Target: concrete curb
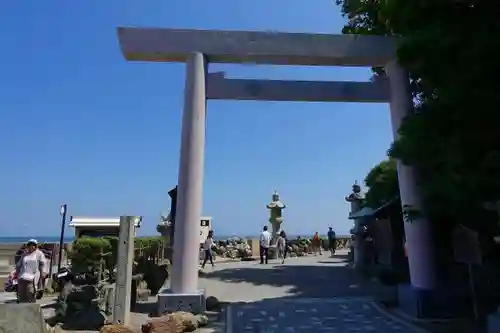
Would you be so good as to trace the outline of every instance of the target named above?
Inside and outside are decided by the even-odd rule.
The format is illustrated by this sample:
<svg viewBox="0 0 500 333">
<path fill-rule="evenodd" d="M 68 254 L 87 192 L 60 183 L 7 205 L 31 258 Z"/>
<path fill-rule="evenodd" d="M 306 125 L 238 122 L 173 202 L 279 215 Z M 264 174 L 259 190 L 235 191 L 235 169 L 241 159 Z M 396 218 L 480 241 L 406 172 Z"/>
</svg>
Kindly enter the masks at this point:
<svg viewBox="0 0 500 333">
<path fill-rule="evenodd" d="M 395 308 L 390 311 L 393 315 L 401 318 L 404 320 L 415 323 L 449 323 L 454 321 L 457 319 L 436 318 L 427 318 L 429 319 L 415 317 L 406 313 L 398 308 Z"/>
<path fill-rule="evenodd" d="M 393 311 L 389 311 L 382 306 L 376 302 L 371 302 L 372 306 L 380 312 L 391 319 L 410 329 L 414 330 L 415 332 L 422 333 L 431 333 L 431 332 L 418 326 L 413 323 L 416 322 L 412 320 L 398 315 L 400 314 L 394 314 Z M 407 317 L 411 318 L 411 315 Z"/>
</svg>

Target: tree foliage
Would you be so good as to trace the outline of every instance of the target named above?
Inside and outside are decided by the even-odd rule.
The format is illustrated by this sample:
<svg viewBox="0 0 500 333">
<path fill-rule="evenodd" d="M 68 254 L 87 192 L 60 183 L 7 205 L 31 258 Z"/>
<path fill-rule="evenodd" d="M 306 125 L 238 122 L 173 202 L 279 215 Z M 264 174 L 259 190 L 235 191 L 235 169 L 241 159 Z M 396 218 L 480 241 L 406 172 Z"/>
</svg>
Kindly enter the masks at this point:
<svg viewBox="0 0 500 333">
<path fill-rule="evenodd" d="M 391 147 L 389 155 L 415 167 L 418 172 L 425 210 L 431 220 L 452 226 L 458 222 L 478 228 L 483 219 L 477 217 L 484 213 L 484 203 L 500 199 L 500 115 L 499 111 L 500 97 L 495 69 L 500 41 L 500 29 L 495 1 L 453 0 L 336 0 L 348 20 L 343 33 L 389 35 L 402 37 L 398 55 L 401 65 L 409 70 L 415 102 L 415 112 L 405 120 L 399 132 L 400 137 Z M 378 74 L 384 74 L 382 69 L 375 69 Z"/>
<path fill-rule="evenodd" d="M 396 164 L 394 159 L 390 159 L 383 161 L 372 168 L 367 175 L 365 179 L 365 186 L 369 188 L 365 197 L 367 206 L 374 208 L 376 208 L 399 195 L 399 190 L 397 177 Z"/>
</svg>

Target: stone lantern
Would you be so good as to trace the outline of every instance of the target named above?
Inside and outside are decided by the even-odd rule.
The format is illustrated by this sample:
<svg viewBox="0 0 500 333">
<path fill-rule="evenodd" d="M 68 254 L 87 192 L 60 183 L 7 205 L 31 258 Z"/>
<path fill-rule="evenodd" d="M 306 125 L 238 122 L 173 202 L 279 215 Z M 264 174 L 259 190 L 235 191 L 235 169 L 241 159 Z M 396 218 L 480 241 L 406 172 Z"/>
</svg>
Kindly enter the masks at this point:
<svg viewBox="0 0 500 333">
<path fill-rule="evenodd" d="M 280 201 L 280 197 L 277 191 L 275 190 L 272 196 L 272 202 L 266 205 L 270 212 L 270 216 L 269 221 L 272 227 L 272 234 L 273 240 L 277 238 L 277 236 L 281 229 L 281 224 L 283 223 L 284 219 L 282 215 L 282 211 L 287 207 Z"/>
<path fill-rule="evenodd" d="M 364 229 L 362 225 L 362 219 L 356 218 L 354 221 L 354 225 L 350 232 L 353 236 L 350 248 L 353 254 L 353 259 L 355 266 L 360 265 L 363 261 L 362 254 L 363 256 L 363 251 L 362 251 L 364 239 Z M 350 203 L 351 207 L 349 217 L 361 210 L 361 206 L 364 199 L 361 189 L 360 185 L 356 181 L 352 186 L 352 193 L 345 197 L 345 200 Z"/>
</svg>

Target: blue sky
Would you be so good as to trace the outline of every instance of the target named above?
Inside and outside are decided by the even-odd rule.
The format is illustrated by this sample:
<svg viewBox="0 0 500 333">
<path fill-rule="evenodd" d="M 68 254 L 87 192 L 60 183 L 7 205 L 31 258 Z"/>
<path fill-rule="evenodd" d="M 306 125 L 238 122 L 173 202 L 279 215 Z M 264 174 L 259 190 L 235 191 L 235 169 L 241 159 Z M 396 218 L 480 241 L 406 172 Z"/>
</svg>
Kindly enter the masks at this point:
<svg viewBox="0 0 500 333">
<path fill-rule="evenodd" d="M 159 27 L 340 33 L 344 22 L 333 0 L 300 1 L 296 0 L 212 1 L 162 0 L 135 1 L 130 0 L 82 1 L 26 0 L 22 1 L 5 1 L 0 4 L 0 42 L 2 46 L 0 78 L 0 209 L 0 236 L 57 235 L 60 223 L 59 205 L 66 202 L 70 215 L 98 216 L 143 215 L 146 221 L 139 234 L 154 234 L 159 215 L 169 208 L 168 190 L 176 184 L 184 78 L 184 64 L 127 63 L 120 53 L 114 28 L 121 25 Z M 204 215 L 212 216 L 217 234 L 256 234 L 269 217 L 265 207 L 276 187 L 287 205 L 284 228 L 291 234 L 321 232 L 331 225 L 340 233 L 347 233 L 351 225 L 347 218 L 349 206 L 344 200 L 354 180 L 362 180 L 369 169 L 384 158 L 391 139 L 388 105 L 341 103 L 298 103 L 211 101 L 208 105 L 208 119 L 204 195 Z M 368 80 L 371 72 L 366 68 L 319 68 L 242 65 L 212 65 L 211 70 L 225 70 L 232 77 L 251 78 L 321 80 Z"/>
</svg>

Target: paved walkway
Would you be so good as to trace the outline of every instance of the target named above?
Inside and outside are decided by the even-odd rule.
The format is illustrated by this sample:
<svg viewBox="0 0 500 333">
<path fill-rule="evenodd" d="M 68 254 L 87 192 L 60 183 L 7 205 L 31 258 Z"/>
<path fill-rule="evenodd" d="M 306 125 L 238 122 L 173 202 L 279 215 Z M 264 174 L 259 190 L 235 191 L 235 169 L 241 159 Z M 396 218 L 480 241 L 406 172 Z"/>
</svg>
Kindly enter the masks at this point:
<svg viewBox="0 0 500 333">
<path fill-rule="evenodd" d="M 208 272 L 200 280 L 200 285 L 206 289 L 208 295 L 214 295 L 224 302 L 231 302 L 226 313 L 228 332 L 242 333 L 247 332 L 272 332 L 276 333 L 295 332 L 382 332 L 386 333 L 399 332 L 415 333 L 422 331 L 414 327 L 408 326 L 379 311 L 371 300 L 372 286 L 361 281 L 352 269 L 348 269 L 345 260 L 345 253 L 341 253 L 332 259 L 326 255 L 317 257 L 291 258 L 284 265 L 276 264 L 261 265 L 257 262 L 227 264 L 216 267 L 213 271 L 209 268 L 204 271 Z"/>
<path fill-rule="evenodd" d="M 389 332 L 422 333 L 418 328 L 408 326 L 379 311 L 371 302 L 372 286 L 361 281 L 353 270 L 348 268 L 345 261 L 346 253 L 341 251 L 334 259 L 324 255 L 288 259 L 284 266 L 273 262 L 263 266 L 256 262 L 238 262 L 220 263 L 213 269 L 208 266 L 200 276 L 199 285 L 206 290 L 207 296 L 216 296 L 220 301 L 230 303 L 222 317 L 210 327 L 204 328 L 199 333 L 219 332 L 230 333 L 251 333 L 333 332 L 337 333 L 354 332 Z M 131 315 L 135 326 L 139 327 L 148 320 L 147 311 Z M 2 295 L 7 298 L 11 295 Z M 155 304 L 149 303 L 154 308 Z"/>
</svg>

